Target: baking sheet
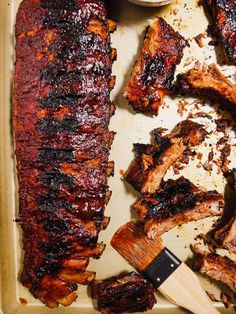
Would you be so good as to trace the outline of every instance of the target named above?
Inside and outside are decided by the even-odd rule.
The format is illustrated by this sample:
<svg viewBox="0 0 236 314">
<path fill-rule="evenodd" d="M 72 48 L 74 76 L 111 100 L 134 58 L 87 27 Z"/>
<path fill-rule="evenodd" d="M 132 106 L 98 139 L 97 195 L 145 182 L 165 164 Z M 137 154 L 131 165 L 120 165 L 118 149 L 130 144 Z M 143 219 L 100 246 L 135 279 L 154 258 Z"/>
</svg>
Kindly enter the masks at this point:
<svg viewBox="0 0 236 314">
<path fill-rule="evenodd" d="M 111 160 L 115 160 L 115 176 L 109 180 L 110 189 L 114 192 L 105 214 L 111 217 L 111 222 L 106 231 L 101 233 L 100 240 L 107 243 L 107 247 L 100 260 L 93 260 L 89 266 L 89 270 L 96 270 L 98 280 L 133 269 L 109 245 L 110 238 L 120 225 L 135 217 L 130 208 L 138 196 L 133 190 L 122 182 L 121 177 L 122 170 L 126 170 L 133 157 L 132 144 L 136 142 L 146 143 L 150 141 L 150 130 L 159 127 L 166 127 L 170 132 L 178 122 L 185 119 L 190 112 L 198 112 L 194 99 L 188 98 L 189 104 L 181 117 L 178 113 L 178 96 L 173 99 L 166 97 L 165 104 L 161 109 L 158 117 L 150 117 L 140 114 L 135 114 L 121 95 L 124 82 L 130 72 L 143 38 L 145 29 L 151 19 L 156 15 L 164 17 L 170 24 L 184 36 L 190 40 L 190 47 L 185 49 L 185 55 L 177 71 L 193 67 L 195 59 L 211 63 L 216 61 L 215 48 L 207 45 L 211 38 L 203 39 L 204 47 L 200 48 L 192 37 L 206 31 L 208 21 L 201 7 L 194 0 L 174 1 L 172 5 L 161 8 L 145 8 L 136 6 L 124 0 L 110 0 L 110 15 L 118 21 L 118 29 L 112 36 L 113 47 L 118 49 L 118 58 L 112 70 L 117 77 L 115 88 L 111 95 L 117 106 L 116 115 L 111 119 L 110 129 L 117 132 L 111 151 Z M 0 313 L 9 314 L 26 314 L 30 313 L 45 314 L 53 312 L 33 298 L 26 288 L 21 285 L 18 279 L 22 263 L 22 255 L 20 234 L 19 229 L 14 220 L 17 216 L 17 189 L 15 176 L 11 130 L 11 94 L 12 86 L 14 22 L 19 1 L 0 0 L 0 105 L 0 234 L 0 253 L 1 261 L 0 284 L 1 291 L 0 298 Z M 206 219 L 197 222 L 188 224 L 170 231 L 162 237 L 164 243 L 181 259 L 188 260 L 192 255 L 188 245 L 194 241 L 195 234 L 206 233 L 214 219 Z M 221 174 L 217 174 L 217 169 L 210 173 L 201 168 L 196 167 L 200 160 L 195 159 L 180 173 L 192 180 L 195 184 L 199 184 L 208 189 L 216 189 L 220 192 L 224 192 L 226 182 Z M 68 308 L 59 307 L 55 312 L 72 314 L 80 312 L 86 314 L 96 313 L 91 300 L 88 296 L 87 287 L 79 286 L 78 301 Z M 169 314 L 179 314 L 187 312 L 166 301 L 158 293 L 157 298 L 158 302 L 152 313 Z M 217 106 L 210 106 L 206 103 L 200 110 L 211 114 L 214 118 L 221 117 L 228 117 L 227 113 L 216 113 Z M 204 288 L 211 292 L 218 293 L 216 286 L 212 282 L 201 278 Z M 206 126 L 208 131 L 215 130 L 215 124 L 207 119 L 194 119 Z M 207 156 L 211 148 L 203 143 L 197 150 L 203 153 L 203 160 L 207 160 Z M 234 73 L 234 67 L 221 66 L 222 71 L 227 75 Z M 221 303 L 216 304 L 222 313 L 234 313 L 233 308 L 226 310 Z M 231 154 L 232 161 L 230 168 L 236 165 L 236 151 L 233 146 Z M 211 134 L 206 142 L 214 145 L 218 139 Z M 178 177 L 170 170 L 165 177 Z M 235 142 L 233 131 L 230 136 L 231 144 Z M 27 304 L 21 303 L 20 298 L 26 300 Z"/>
</svg>

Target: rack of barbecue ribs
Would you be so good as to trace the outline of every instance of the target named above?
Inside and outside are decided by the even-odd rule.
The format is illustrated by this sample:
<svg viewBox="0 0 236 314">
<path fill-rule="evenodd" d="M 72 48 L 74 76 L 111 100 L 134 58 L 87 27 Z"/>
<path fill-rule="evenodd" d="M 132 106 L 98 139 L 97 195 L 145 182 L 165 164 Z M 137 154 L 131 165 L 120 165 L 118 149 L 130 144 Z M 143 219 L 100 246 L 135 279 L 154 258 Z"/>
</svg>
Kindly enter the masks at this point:
<svg viewBox="0 0 236 314">
<path fill-rule="evenodd" d="M 206 191 L 203 189 L 196 186 L 187 179 L 181 176 L 179 179 L 175 180 L 170 179 L 162 183 L 158 191 L 150 196 L 145 196 L 136 202 L 133 207 L 142 221 L 145 223 L 144 230 L 149 238 L 154 238 L 161 235 L 177 226 L 208 217 L 213 216 L 221 216 L 223 212 L 223 196 L 216 191 Z"/>
<path fill-rule="evenodd" d="M 97 299 L 97 306 L 99 311 L 105 314 L 113 313 L 134 312 L 141 312 L 146 311 L 152 308 L 156 302 L 156 299 L 154 293 L 154 289 L 152 285 L 135 272 L 132 272 L 127 274 L 123 274 L 117 277 L 113 277 L 102 281 L 93 281 L 91 286 L 92 294 L 91 292 L 93 298 Z"/>
<path fill-rule="evenodd" d="M 213 253 L 208 253 L 210 254 L 206 254 L 198 255 L 194 261 L 193 265 L 193 269 L 203 275 L 211 278 L 212 279 L 219 281 L 226 285 L 235 293 L 236 293 L 236 263 L 232 261 L 232 260 L 225 256 L 221 256 L 217 254 Z"/>
<path fill-rule="evenodd" d="M 183 155 L 186 150 L 201 143 L 205 138 L 207 133 L 203 126 L 190 120 L 185 120 L 178 124 L 174 132 L 163 136 L 158 129 L 154 130 L 153 134 L 155 138 L 155 144 L 134 144 L 134 150 L 136 155 L 129 167 L 124 176 L 124 180 L 133 186 L 138 192 L 145 194 L 153 194 L 159 187 L 163 178 L 170 167 L 172 165 Z"/>
<path fill-rule="evenodd" d="M 187 71 L 188 72 L 177 75 L 177 80 L 175 84 L 174 90 L 182 95 L 203 96 L 215 102 L 227 105 L 229 109 L 233 106 L 234 108 L 236 104 L 236 85 L 229 81 L 218 69 L 215 64 L 208 65 L 210 66 L 197 67 Z"/>
<path fill-rule="evenodd" d="M 19 185 L 19 218 L 23 233 L 24 260 L 21 281 L 34 296 L 50 307 L 55 307 L 60 304 L 66 306 L 72 303 L 77 297 L 77 284 L 88 284 L 94 277 L 95 273 L 86 270 L 90 257 L 99 258 L 106 245 L 97 243 L 99 232 L 107 226 L 110 218 L 104 217 L 104 209 L 110 194 L 107 185 L 107 174 L 111 172 L 111 165 L 108 161 L 110 147 L 113 135 L 108 126 L 113 107 L 110 102 L 110 93 L 114 80 L 111 75 L 112 62 L 115 52 L 110 45 L 110 31 L 114 30 L 115 24 L 107 20 L 106 9 L 102 0 L 73 0 L 69 1 L 43 0 L 24 0 L 19 7 L 16 22 L 16 57 L 14 83 L 14 125 L 18 181 Z"/>
<path fill-rule="evenodd" d="M 221 0 L 203 0 L 212 18 L 213 22 L 214 29 L 214 33 L 216 33 L 224 47 L 224 51 L 229 63 L 235 64 L 236 62 L 236 13 L 235 15 L 236 9 L 236 0 L 227 0 L 229 1 Z"/>
<path fill-rule="evenodd" d="M 173 80 L 176 67 L 181 61 L 183 54 L 183 50 L 187 44 L 187 42 L 178 32 L 174 31 L 172 27 L 166 23 L 164 19 L 156 17 L 153 22 L 148 28 L 140 54 L 134 66 L 130 77 L 125 86 L 124 95 L 132 106 L 135 111 L 149 113 L 157 115 L 159 107 L 162 105 L 164 97 L 170 87 Z"/>
</svg>

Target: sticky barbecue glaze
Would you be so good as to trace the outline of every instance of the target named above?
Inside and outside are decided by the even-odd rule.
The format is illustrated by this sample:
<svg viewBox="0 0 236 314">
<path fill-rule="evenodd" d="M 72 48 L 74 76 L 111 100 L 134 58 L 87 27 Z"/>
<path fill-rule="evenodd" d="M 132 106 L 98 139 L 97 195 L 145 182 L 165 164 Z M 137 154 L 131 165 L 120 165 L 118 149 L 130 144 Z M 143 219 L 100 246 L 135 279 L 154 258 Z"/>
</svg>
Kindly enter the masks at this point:
<svg viewBox="0 0 236 314">
<path fill-rule="evenodd" d="M 112 135 L 108 130 L 111 108 L 110 100 L 112 56 L 109 28 L 104 2 L 99 0 L 72 0 L 68 1 L 50 0 L 23 0 L 19 7 L 16 20 L 16 56 L 14 86 L 14 125 L 18 181 L 19 185 L 19 216 L 23 234 L 24 260 L 21 280 L 34 296 L 49 306 L 68 305 L 76 299 L 77 283 L 86 284 L 94 278 L 94 272 L 85 271 L 90 257 L 99 257 L 104 249 L 104 244 L 97 244 L 99 231 L 107 226 L 109 219 L 104 216 L 104 208 L 109 196 L 107 184 L 108 158 Z"/>
</svg>

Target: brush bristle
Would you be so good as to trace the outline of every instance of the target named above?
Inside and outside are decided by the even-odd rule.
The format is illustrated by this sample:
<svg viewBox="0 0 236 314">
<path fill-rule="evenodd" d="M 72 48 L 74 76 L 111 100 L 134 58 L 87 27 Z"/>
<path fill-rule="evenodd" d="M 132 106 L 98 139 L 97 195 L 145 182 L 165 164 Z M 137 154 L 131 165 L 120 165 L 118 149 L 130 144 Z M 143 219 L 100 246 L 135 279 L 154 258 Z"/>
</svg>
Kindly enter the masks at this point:
<svg viewBox="0 0 236 314">
<path fill-rule="evenodd" d="M 127 260 L 134 266 L 141 271 L 145 269 L 162 250 L 163 248 L 162 244 L 156 239 L 152 240 L 153 239 L 148 239 L 144 232 L 143 228 L 143 224 L 139 222 L 129 222 L 118 229 L 118 230 L 114 235 L 111 241 L 111 244 L 116 251 L 118 252 Z"/>
</svg>

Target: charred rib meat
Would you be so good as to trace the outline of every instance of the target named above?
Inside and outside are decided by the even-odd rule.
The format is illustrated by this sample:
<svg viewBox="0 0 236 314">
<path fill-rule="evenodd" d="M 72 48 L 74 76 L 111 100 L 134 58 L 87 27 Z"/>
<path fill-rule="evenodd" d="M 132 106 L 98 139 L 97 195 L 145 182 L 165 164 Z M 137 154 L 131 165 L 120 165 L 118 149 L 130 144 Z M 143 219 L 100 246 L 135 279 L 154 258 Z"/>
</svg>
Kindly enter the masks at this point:
<svg viewBox="0 0 236 314">
<path fill-rule="evenodd" d="M 214 233 L 214 237 L 218 244 L 224 248 L 228 249 L 231 252 L 236 254 L 236 211 L 235 209 L 233 217 L 231 217 L 227 223 L 222 226 L 219 227 Z M 227 176 L 227 180 L 229 184 L 234 191 L 236 191 L 236 169 L 233 169 L 233 170 L 229 172 Z"/>
<path fill-rule="evenodd" d="M 199 272 L 203 275 L 209 277 L 213 279 L 221 282 L 225 284 L 235 293 L 236 291 L 236 265 L 232 260 L 225 256 L 224 257 L 217 254 L 211 253 L 212 254 L 201 255 L 203 256 L 198 256 L 194 262 L 193 267 L 194 270 Z"/>
<path fill-rule="evenodd" d="M 236 254 L 236 212 L 231 219 L 231 220 L 221 228 L 217 230 L 214 234 L 214 237 L 221 246 Z"/>
<path fill-rule="evenodd" d="M 200 188 L 197 187 L 187 179 L 181 177 L 175 181 L 170 179 L 162 183 L 159 190 L 154 194 L 149 197 L 145 197 L 135 203 L 133 207 L 139 216 L 145 223 L 144 229 L 150 239 L 162 234 L 170 230 L 179 225 L 211 216 L 217 216 L 222 215 L 223 197 L 218 192 L 214 191 L 205 192 Z"/>
<path fill-rule="evenodd" d="M 184 152 L 187 148 L 197 145 L 203 141 L 207 133 L 201 125 L 190 120 L 186 120 L 177 125 L 177 130 L 170 134 L 163 136 L 160 134 L 158 129 L 153 131 L 157 143 L 153 145 L 147 144 L 134 144 L 134 148 L 136 155 L 135 159 L 132 162 L 125 174 L 124 179 L 138 191 L 144 194 L 153 194 L 159 187 L 164 176 L 169 168 Z"/>
<path fill-rule="evenodd" d="M 175 68 L 180 62 L 183 55 L 183 48 L 187 45 L 187 41 L 177 32 L 173 30 L 171 26 L 166 23 L 164 19 L 156 17 L 154 21 L 148 29 L 145 37 L 143 46 L 141 50 L 140 55 L 134 66 L 131 76 L 126 84 L 124 95 L 132 106 L 135 111 L 149 113 L 157 115 L 159 107 L 162 105 L 164 97 L 171 84 L 174 77 Z"/>
<path fill-rule="evenodd" d="M 236 0 L 225 1 L 227 0 L 205 0 L 205 3 L 210 13 L 214 23 L 214 31 L 219 37 L 223 45 L 225 53 L 229 63 L 236 63 Z"/>
<path fill-rule="evenodd" d="M 207 67 L 203 67 L 202 69 L 196 68 L 190 70 L 185 73 L 177 75 L 177 80 L 175 86 L 175 90 L 182 95 L 204 96 L 213 101 L 225 104 L 229 106 L 236 105 L 236 85 L 230 82 L 219 70 L 213 63 Z"/>
<path fill-rule="evenodd" d="M 92 297 L 98 299 L 98 310 L 105 314 L 113 313 L 132 312 L 137 312 L 146 311 L 152 308 L 156 302 L 153 286 L 140 276 L 139 274 L 133 272 L 131 273 L 125 274 L 118 277 L 113 277 L 109 279 L 102 281 L 94 281 L 92 284 Z"/>
<path fill-rule="evenodd" d="M 108 198 L 107 179 L 110 136 L 108 128 L 111 110 L 110 99 L 112 56 L 110 42 L 109 25 L 103 0 L 73 0 L 69 1 L 35 0 L 24 0 L 19 7 L 16 22 L 16 57 L 14 87 L 14 125 L 16 144 L 17 171 L 19 184 L 19 215 L 23 232 L 24 262 L 21 280 L 34 296 L 49 306 L 68 305 L 76 299 L 77 283 L 86 284 L 94 279 L 94 272 L 85 271 L 90 257 L 98 258 L 104 250 L 104 245 L 97 242 L 99 232 L 107 226 L 109 219 L 104 216 L 105 203 Z"/>
</svg>

